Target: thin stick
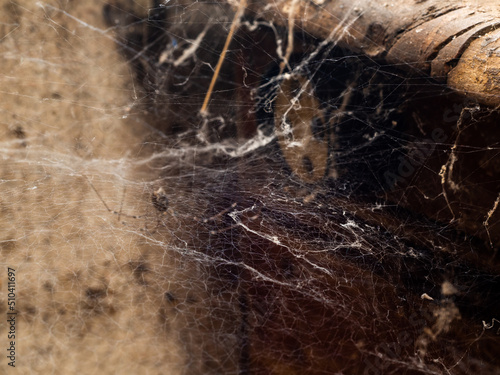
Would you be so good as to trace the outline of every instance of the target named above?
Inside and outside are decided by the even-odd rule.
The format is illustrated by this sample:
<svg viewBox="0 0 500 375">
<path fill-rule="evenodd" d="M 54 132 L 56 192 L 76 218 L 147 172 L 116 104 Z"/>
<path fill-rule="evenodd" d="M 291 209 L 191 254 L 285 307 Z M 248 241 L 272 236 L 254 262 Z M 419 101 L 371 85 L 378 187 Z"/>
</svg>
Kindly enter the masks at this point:
<svg viewBox="0 0 500 375">
<path fill-rule="evenodd" d="M 227 51 L 235 31 L 238 25 L 247 3 L 247 0 L 240 0 L 239 6 L 237 11 L 232 22 L 230 30 L 226 39 L 225 44 L 222 51 L 215 69 L 209 88 L 205 97 L 204 102 L 200 111 L 203 114 L 205 114 L 207 109 L 210 98 L 212 93 L 221 68 L 223 62 L 224 62 Z"/>
</svg>

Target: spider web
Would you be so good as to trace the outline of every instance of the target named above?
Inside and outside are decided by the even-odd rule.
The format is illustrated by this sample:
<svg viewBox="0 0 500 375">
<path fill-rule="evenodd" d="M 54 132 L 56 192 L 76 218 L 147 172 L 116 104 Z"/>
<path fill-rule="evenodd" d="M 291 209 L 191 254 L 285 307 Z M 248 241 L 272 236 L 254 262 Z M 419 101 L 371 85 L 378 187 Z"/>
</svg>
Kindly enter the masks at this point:
<svg viewBox="0 0 500 375">
<path fill-rule="evenodd" d="M 187 1 L 15 1 L 2 1 L 0 25 L 2 142 L 0 251 L 2 266 L 16 268 L 18 283 L 17 307 L 20 321 L 16 366 L 21 373 L 253 374 L 498 374 L 499 264 L 499 158 L 498 112 L 404 67 L 357 54 L 336 43 L 349 32 L 349 23 L 341 22 L 326 39 L 318 39 L 289 19 L 273 20 L 251 7 L 237 15 L 239 2 Z M 7 313 L 6 276 L 1 276 L 0 312 Z M 7 325 L 2 318 L 0 336 L 7 346 Z M 325 2 L 313 1 L 311 6 L 322 7 Z"/>
</svg>

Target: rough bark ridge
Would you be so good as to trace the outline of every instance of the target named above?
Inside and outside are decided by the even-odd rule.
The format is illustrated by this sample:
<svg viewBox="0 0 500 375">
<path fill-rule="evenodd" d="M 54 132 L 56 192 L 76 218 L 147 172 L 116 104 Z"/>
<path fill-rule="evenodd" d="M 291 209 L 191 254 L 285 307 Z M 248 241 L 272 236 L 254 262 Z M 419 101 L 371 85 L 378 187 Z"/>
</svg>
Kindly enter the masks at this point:
<svg viewBox="0 0 500 375">
<path fill-rule="evenodd" d="M 422 0 L 397 0 L 384 2 L 364 0 L 307 0 L 303 1 L 281 0 L 270 2 L 266 0 L 254 0 L 249 3 L 249 8 L 258 17 L 285 25 L 289 25 L 289 18 L 293 17 L 295 26 L 321 39 L 330 39 L 343 48 L 394 64 L 400 64 L 402 69 L 408 69 L 423 75 L 429 75 L 440 81 L 445 82 L 454 89 L 468 95 L 481 103 L 492 106 L 500 106 L 500 3 L 495 0 L 470 1 Z"/>
</svg>

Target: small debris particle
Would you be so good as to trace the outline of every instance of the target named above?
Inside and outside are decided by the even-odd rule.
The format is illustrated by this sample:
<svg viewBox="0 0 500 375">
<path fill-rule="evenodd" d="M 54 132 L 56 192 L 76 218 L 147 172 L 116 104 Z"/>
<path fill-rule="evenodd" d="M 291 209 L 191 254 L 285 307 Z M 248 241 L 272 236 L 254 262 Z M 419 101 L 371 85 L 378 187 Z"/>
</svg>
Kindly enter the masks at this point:
<svg viewBox="0 0 500 375">
<path fill-rule="evenodd" d="M 434 300 L 434 298 L 433 298 L 426 293 L 424 293 L 421 295 L 421 299 L 432 300 Z"/>
</svg>

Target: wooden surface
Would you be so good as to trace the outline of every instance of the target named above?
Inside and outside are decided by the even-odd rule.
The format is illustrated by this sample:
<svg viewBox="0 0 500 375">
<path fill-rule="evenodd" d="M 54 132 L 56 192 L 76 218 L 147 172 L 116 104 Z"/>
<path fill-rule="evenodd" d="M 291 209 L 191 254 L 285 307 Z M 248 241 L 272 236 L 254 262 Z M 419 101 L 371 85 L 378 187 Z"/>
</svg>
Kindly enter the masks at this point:
<svg viewBox="0 0 500 375">
<path fill-rule="evenodd" d="M 296 30 L 302 29 L 320 39 L 329 40 L 343 48 L 397 65 L 416 74 L 429 75 L 448 84 L 452 88 L 490 106 L 500 106 L 500 86 L 498 80 L 500 66 L 498 34 L 495 30 L 500 26 L 500 6 L 496 0 L 472 1 L 442 1 L 438 0 L 424 1 L 403 0 L 389 1 L 374 1 L 364 0 L 355 2 L 346 0 L 306 1 L 280 0 L 271 3 L 261 0 L 253 0 L 249 6 L 255 16 L 287 26 L 291 17 Z"/>
</svg>

